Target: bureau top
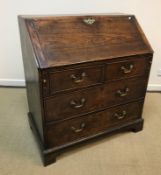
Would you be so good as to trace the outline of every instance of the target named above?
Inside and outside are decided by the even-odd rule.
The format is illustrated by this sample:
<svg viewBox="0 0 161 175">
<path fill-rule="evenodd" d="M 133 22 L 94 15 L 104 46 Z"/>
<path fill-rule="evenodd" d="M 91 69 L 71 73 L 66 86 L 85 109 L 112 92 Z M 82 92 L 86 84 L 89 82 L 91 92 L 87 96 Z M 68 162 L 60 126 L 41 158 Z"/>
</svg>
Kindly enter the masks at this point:
<svg viewBox="0 0 161 175">
<path fill-rule="evenodd" d="M 147 53 L 151 53 L 153 52 L 134 15 L 78 15 L 76 16 L 43 16 L 39 17 L 33 16 L 19 16 L 20 26 L 21 22 L 25 22 L 26 31 L 29 35 L 32 45 L 37 63 L 38 63 L 39 68 L 45 68 L 61 66 L 74 64 L 115 58 L 127 56 Z"/>
</svg>

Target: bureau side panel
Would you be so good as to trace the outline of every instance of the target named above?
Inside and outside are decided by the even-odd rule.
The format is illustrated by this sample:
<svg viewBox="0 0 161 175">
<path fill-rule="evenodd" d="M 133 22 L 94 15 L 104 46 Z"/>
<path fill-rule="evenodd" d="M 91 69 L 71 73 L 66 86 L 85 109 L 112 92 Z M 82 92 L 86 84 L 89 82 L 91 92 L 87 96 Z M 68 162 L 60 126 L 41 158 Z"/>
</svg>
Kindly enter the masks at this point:
<svg viewBox="0 0 161 175">
<path fill-rule="evenodd" d="M 40 135 L 41 140 L 43 141 L 43 132 L 42 115 L 42 111 L 41 104 L 39 80 L 40 78 L 40 72 L 38 68 L 38 64 L 37 64 L 33 49 L 29 35 L 29 34 L 26 27 L 25 20 L 21 17 L 19 15 L 18 19 L 19 21 L 20 35 L 21 41 L 21 45 L 23 60 L 25 76 L 26 83 L 27 97 L 28 101 L 29 111 L 32 115 L 34 122 Z"/>
</svg>

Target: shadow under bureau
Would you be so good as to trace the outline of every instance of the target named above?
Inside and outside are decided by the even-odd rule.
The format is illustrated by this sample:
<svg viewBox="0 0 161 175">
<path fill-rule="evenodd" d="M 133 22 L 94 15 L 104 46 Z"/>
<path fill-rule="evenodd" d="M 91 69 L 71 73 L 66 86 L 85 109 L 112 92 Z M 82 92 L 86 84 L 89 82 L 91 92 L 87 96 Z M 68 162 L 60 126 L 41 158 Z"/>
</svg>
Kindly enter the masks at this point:
<svg viewBox="0 0 161 175">
<path fill-rule="evenodd" d="M 65 149 L 99 136 L 115 132 L 126 130 L 130 130 L 136 132 L 142 130 L 143 126 L 142 111 L 148 80 L 152 60 L 153 52 L 134 15 L 105 15 L 97 14 L 98 15 L 40 16 L 19 16 L 19 23 L 23 58 L 26 82 L 29 111 L 28 115 L 30 126 L 35 134 L 43 155 L 44 165 L 48 165 L 56 160 L 56 156 Z"/>
</svg>

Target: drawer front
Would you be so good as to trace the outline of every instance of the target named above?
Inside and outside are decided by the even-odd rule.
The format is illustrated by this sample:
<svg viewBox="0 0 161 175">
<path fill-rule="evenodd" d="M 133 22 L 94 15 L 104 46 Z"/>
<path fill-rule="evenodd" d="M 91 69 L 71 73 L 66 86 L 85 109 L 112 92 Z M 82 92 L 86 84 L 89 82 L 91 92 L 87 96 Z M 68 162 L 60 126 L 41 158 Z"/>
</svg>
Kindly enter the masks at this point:
<svg viewBox="0 0 161 175">
<path fill-rule="evenodd" d="M 146 58 L 138 58 L 134 59 L 131 59 L 123 61 L 115 62 L 108 64 L 107 65 L 105 76 L 107 81 L 119 79 L 131 77 L 138 76 L 142 76 L 146 74 L 150 67 L 150 60 Z"/>
<path fill-rule="evenodd" d="M 45 113 L 46 115 L 45 120 L 48 121 L 70 118 L 74 116 L 81 115 L 90 112 L 102 109 L 110 106 L 128 102 L 129 101 L 143 97 L 144 97 L 145 93 L 147 80 L 146 79 L 142 79 L 134 78 L 136 79 L 123 80 L 104 85 L 99 86 L 90 88 L 83 90 L 78 91 L 71 93 L 59 95 L 55 95 L 54 97 L 44 100 Z"/>
<path fill-rule="evenodd" d="M 138 102 L 132 103 L 125 105 L 123 105 L 99 112 L 89 115 L 82 117 L 77 118 L 54 124 L 46 127 L 47 146 L 50 147 L 54 147 L 59 146 L 84 138 L 97 134 L 100 132 L 104 131 L 112 127 L 119 126 L 133 120 L 138 118 L 141 117 L 142 107 L 143 103 L 144 102 L 140 101 Z"/>
<path fill-rule="evenodd" d="M 50 94 L 53 94 L 59 91 L 61 91 L 80 88 L 98 84 L 101 83 L 101 82 L 103 78 L 103 66 L 99 66 L 95 67 L 91 66 L 92 67 L 85 67 L 74 69 L 62 71 L 52 72 L 49 73 L 50 87 Z"/>
</svg>

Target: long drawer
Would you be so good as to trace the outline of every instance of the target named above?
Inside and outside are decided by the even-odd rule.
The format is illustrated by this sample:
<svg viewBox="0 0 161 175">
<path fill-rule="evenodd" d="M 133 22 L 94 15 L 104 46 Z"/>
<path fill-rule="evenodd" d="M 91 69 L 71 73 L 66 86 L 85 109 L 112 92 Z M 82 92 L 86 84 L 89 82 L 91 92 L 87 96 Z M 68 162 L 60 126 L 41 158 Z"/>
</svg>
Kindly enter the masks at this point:
<svg viewBox="0 0 161 175">
<path fill-rule="evenodd" d="M 56 95 L 52 97 L 50 97 L 44 100 L 44 107 L 46 116 L 45 119 L 47 122 L 57 120 L 74 117 L 75 116 L 81 115 L 94 111 L 100 110 L 111 106 L 120 104 L 128 102 L 139 98 L 144 97 L 146 89 L 146 81 L 148 80 L 141 78 L 134 78 L 136 79 L 123 80 L 114 82 L 107 84 L 78 91 L 66 94 Z"/>
<path fill-rule="evenodd" d="M 103 111 L 81 117 L 76 118 L 53 124 L 53 125 L 46 126 L 46 135 L 47 145 L 49 148 L 52 147 L 56 147 L 62 145 L 85 138 L 89 137 L 104 131 L 113 127 L 121 126 L 123 124 L 129 123 L 128 122 L 141 117 L 143 102 L 144 101 L 137 101 L 139 102 L 135 102 L 124 105 L 116 106 L 118 107 L 113 107 Z"/>
</svg>

